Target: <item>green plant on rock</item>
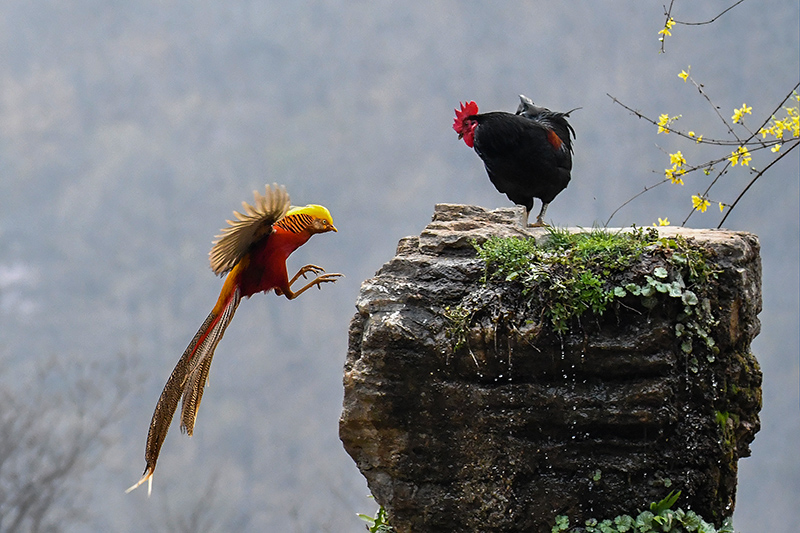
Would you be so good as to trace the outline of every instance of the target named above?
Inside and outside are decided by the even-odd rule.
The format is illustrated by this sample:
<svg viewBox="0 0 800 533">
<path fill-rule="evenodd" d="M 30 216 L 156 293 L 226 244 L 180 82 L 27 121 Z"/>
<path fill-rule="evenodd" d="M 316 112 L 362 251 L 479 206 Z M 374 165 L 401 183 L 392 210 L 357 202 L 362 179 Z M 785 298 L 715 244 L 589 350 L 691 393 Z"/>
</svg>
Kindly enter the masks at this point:
<svg viewBox="0 0 800 533">
<path fill-rule="evenodd" d="M 676 503 L 680 495 L 680 491 L 672 491 L 663 500 L 649 504 L 649 509 L 638 514 L 635 518 L 630 515 L 621 515 L 611 519 L 598 520 L 594 518 L 587 519 L 583 527 L 577 526 L 570 528 L 570 521 L 568 517 L 560 515 L 555 518 L 555 522 L 551 529 L 552 533 L 572 532 L 599 533 L 683 533 L 687 532 L 708 533 L 734 533 L 730 519 L 726 520 L 719 530 L 692 511 L 672 510 L 672 506 Z"/>
<path fill-rule="evenodd" d="M 442 313 L 448 321 L 446 333 L 456 351 L 469 344 L 469 332 L 474 320 L 489 319 L 495 326 L 503 322 L 511 330 L 525 329 L 539 331 L 547 325 L 557 334 L 564 335 L 585 316 L 602 317 L 610 308 L 616 312 L 625 309 L 640 313 L 651 313 L 660 305 L 681 306 L 675 322 L 674 333 L 680 348 L 687 356 L 689 369 L 697 374 L 700 367 L 699 356 L 713 362 L 719 351 L 712 333 L 718 322 L 711 309 L 710 296 L 718 271 L 714 270 L 709 251 L 680 236 L 660 237 L 657 228 L 635 228 L 613 232 L 601 229 L 575 233 L 564 229 L 550 228 L 546 237 L 539 242 L 531 238 L 493 237 L 475 246 L 478 258 L 484 261 L 483 288 L 470 292 L 456 305 L 446 307 Z M 523 306 L 519 315 L 497 312 L 499 298 L 506 288 L 521 292 L 522 298 L 513 295 L 512 299 Z"/>
<path fill-rule="evenodd" d="M 446 331 L 446 335 L 453 342 L 453 350 L 457 351 L 466 344 L 470 320 L 475 312 L 460 305 L 454 307 L 446 306 L 443 313 L 450 324 Z"/>
<path fill-rule="evenodd" d="M 358 517 L 366 523 L 366 528 L 369 533 L 391 533 L 395 530 L 388 524 L 388 515 L 383 506 L 380 506 L 374 517 L 359 513 Z"/>
<path fill-rule="evenodd" d="M 486 263 L 485 282 L 501 280 L 508 282 L 519 281 L 522 285 L 524 294 L 549 303 L 543 311 L 557 333 L 566 333 L 572 320 L 589 311 L 601 316 L 619 293 L 604 280 L 613 274 L 624 272 L 652 243 L 657 237 L 657 231 L 640 229 L 627 232 L 610 232 L 596 229 L 589 232 L 576 233 L 551 228 L 547 239 L 541 245 L 532 239 L 494 237 L 475 247 L 479 256 Z"/>
<path fill-rule="evenodd" d="M 523 294 L 533 300 L 548 302 L 541 311 L 557 333 L 565 333 L 573 320 L 589 312 L 601 317 L 611 304 L 630 295 L 638 298 L 645 309 L 652 309 L 661 301 L 662 295 L 679 300 L 685 307 L 675 334 L 683 340 L 682 349 L 691 354 L 694 340 L 701 338 L 714 355 L 714 341 L 708 331 L 716 324 L 711 316 L 709 299 L 701 299 L 697 293 L 715 273 L 708 265 L 707 251 L 689 244 L 683 237 L 661 238 L 656 230 L 636 228 L 630 231 L 612 232 L 598 229 L 577 233 L 551 228 L 546 240 L 539 244 L 533 239 L 492 237 L 476 248 L 478 257 L 486 263 L 484 282 L 519 282 L 523 289 Z M 649 255 L 658 265 L 641 278 L 615 284 L 609 279 L 624 280 L 628 269 L 644 255 Z"/>
</svg>

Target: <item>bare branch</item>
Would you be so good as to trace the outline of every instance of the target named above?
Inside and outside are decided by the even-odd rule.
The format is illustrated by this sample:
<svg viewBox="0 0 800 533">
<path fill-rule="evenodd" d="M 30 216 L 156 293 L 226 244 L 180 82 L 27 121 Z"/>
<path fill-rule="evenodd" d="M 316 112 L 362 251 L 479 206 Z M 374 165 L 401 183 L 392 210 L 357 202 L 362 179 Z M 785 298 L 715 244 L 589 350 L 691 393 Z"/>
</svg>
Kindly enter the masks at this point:
<svg viewBox="0 0 800 533">
<path fill-rule="evenodd" d="M 695 26 L 711 24 L 717 20 L 726 13 L 745 1 L 746 0 L 738 0 L 738 1 L 724 10 L 714 17 L 712 19 L 700 22 L 689 22 L 674 20 L 675 24 L 685 25 L 690 26 Z M 670 5 L 670 11 L 672 6 Z"/>
<path fill-rule="evenodd" d="M 689 77 L 689 78 L 700 93 L 714 110 L 714 111 L 726 127 L 729 133 L 735 137 L 738 145 L 742 145 L 742 142 L 732 127 L 722 115 L 718 106 L 713 103 L 710 98 L 705 92 L 702 85 L 697 83 L 693 78 Z"/>
<path fill-rule="evenodd" d="M 659 126 L 658 122 L 645 115 L 641 112 L 630 107 L 623 103 L 615 97 L 607 93 L 614 103 L 619 105 L 639 118 L 644 120 L 656 126 Z M 721 139 L 706 138 L 704 137 L 699 144 L 707 144 L 723 146 L 742 146 L 743 144 L 739 140 L 733 141 Z M 670 127 L 668 132 L 695 142 L 699 142 L 696 137 L 691 136 L 680 130 Z M 768 143 L 763 143 L 767 148 L 772 145 Z M 763 123 L 766 124 L 769 119 Z M 725 125 L 729 127 L 727 123 Z"/>
<path fill-rule="evenodd" d="M 736 199 L 730 206 L 727 212 L 720 222 L 717 228 L 721 228 L 730 213 L 749 189 L 763 174 L 800 144 L 800 141 L 795 141 L 787 150 L 783 152 L 777 157 L 754 177 L 742 191 Z"/>
<path fill-rule="evenodd" d="M 768 169 L 776 162 L 782 158 L 785 154 L 796 146 L 796 144 L 790 148 L 775 159 L 764 169 L 758 173 L 729 208 L 728 212 L 723 218 L 720 225 L 724 222 L 730 212 L 755 181 Z M 800 85 L 798 82 L 793 88 L 781 101 L 756 130 L 758 132 L 768 123 L 796 91 Z M 730 165 L 730 160 L 726 165 L 704 191 L 703 196 L 707 196 L 710 190 L 727 171 Z M 751 136 L 739 146 L 747 146 L 758 133 L 751 133 Z M 777 140 L 769 143 L 760 143 L 762 148 L 766 148 L 782 142 Z M 697 209 L 693 208 L 684 220 L 681 225 L 685 225 Z"/>
<path fill-rule="evenodd" d="M 670 19 L 672 18 L 671 15 L 672 7 L 673 9 L 674 0 L 671 0 L 670 3 L 669 8 L 664 7 L 665 15 L 665 23 L 664 25 L 666 29 L 669 24 Z M 662 34 L 661 40 L 661 46 L 660 53 L 665 53 L 665 41 L 666 36 Z"/>
<path fill-rule="evenodd" d="M 618 212 L 624 207 L 633 201 L 640 196 L 651 190 L 656 187 L 670 181 L 669 179 L 663 179 L 662 181 L 646 187 L 641 191 L 626 201 L 613 211 L 605 223 L 603 227 L 607 227 L 613 217 Z"/>
</svg>

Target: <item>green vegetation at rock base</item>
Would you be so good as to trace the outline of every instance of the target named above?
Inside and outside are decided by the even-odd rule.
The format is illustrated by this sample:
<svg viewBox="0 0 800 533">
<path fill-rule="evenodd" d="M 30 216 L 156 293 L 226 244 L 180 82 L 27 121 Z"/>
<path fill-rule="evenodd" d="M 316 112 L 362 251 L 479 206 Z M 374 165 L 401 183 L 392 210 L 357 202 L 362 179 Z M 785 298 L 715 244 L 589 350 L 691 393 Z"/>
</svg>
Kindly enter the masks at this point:
<svg viewBox="0 0 800 533">
<path fill-rule="evenodd" d="M 628 515 L 620 515 L 612 519 L 599 520 L 592 518 L 586 520 L 584 525 L 571 527 L 569 517 L 562 515 L 557 516 L 550 532 L 555 533 L 570 532 L 593 533 L 681 533 L 689 532 L 706 533 L 735 533 L 729 519 L 718 529 L 692 511 L 672 510 L 672 506 L 676 503 L 680 495 L 680 491 L 672 491 L 663 500 L 649 504 L 649 509 L 642 512 L 635 517 Z"/>
</svg>

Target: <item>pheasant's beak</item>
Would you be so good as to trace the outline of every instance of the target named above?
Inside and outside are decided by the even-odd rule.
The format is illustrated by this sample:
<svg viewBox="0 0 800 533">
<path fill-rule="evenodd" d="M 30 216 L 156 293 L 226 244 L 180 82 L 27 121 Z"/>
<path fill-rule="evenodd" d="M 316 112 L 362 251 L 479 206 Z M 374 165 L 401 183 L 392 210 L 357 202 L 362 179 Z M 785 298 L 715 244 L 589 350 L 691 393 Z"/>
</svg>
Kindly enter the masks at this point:
<svg viewBox="0 0 800 533">
<path fill-rule="evenodd" d="M 458 139 L 460 140 L 462 139 L 464 135 L 463 133 L 459 133 L 458 135 Z"/>
</svg>

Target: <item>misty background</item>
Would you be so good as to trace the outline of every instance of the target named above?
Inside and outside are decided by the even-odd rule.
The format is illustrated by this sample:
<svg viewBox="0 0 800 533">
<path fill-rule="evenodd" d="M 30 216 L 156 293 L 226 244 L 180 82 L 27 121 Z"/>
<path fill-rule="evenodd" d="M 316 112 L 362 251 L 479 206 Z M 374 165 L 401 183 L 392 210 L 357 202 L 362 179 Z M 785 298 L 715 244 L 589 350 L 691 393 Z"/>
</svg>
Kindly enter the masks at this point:
<svg viewBox="0 0 800 533">
<path fill-rule="evenodd" d="M 662 55 L 657 33 L 664 25 L 662 1 L 600 1 L 410 2 L 321 0 L 304 2 L 223 1 L 4 0 L 0 5 L 0 424 L 0 530 L 8 527 L 23 495 L 38 500 L 39 530 L 90 531 L 363 531 L 355 512 L 374 512 L 365 482 L 337 439 L 347 330 L 360 284 L 392 257 L 399 238 L 421 232 L 439 202 L 495 207 L 512 205 L 490 184 L 479 158 L 452 132 L 453 107 L 474 99 L 482 110 L 515 110 L 520 92 L 552 110 L 580 108 L 570 119 L 577 133 L 572 183 L 548 208 L 547 221 L 559 226 L 601 226 L 622 202 L 662 178 L 671 152 L 681 149 L 690 164 L 726 155 L 728 148 L 716 150 L 663 134 L 612 102 L 607 92 L 651 117 L 682 115 L 675 127 L 722 139 L 727 133 L 710 104 L 676 75 L 687 67 L 727 118 L 745 102 L 754 111 L 744 122 L 755 129 L 800 79 L 800 8 L 796 0 L 746 1 L 707 26 L 674 26 Z M 734 526 L 742 533 L 795 531 L 800 519 L 800 423 L 798 387 L 798 156 L 792 153 L 761 178 L 727 220 L 726 228 L 756 233 L 762 244 L 764 304 L 761 333 L 752 347 L 764 371 L 762 428 L 741 466 Z M 290 302 L 269 293 L 243 302 L 216 353 L 194 437 L 184 437 L 174 425 L 164 445 L 149 500 L 144 489 L 122 493 L 142 475 L 145 439 L 152 410 L 169 373 L 216 300 L 222 283 L 207 267 L 211 241 L 242 202 L 269 183 L 285 184 L 295 204 L 321 203 L 330 209 L 339 232 L 314 237 L 288 260 L 290 274 L 307 262 L 347 276 Z M 689 175 L 684 186 L 662 185 L 619 211 L 609 226 L 650 225 L 660 217 L 679 225 L 711 178 Z M 676 2 L 672 14 L 679 21 L 707 21 L 733 2 Z M 711 192 L 713 201 L 731 202 L 753 175 L 736 166 Z M 714 203 L 707 213 L 692 216 L 689 227 L 716 227 L 721 217 Z M 758 153 L 750 164 L 761 169 L 770 160 Z M 24 518 L 19 529 L 35 531 L 35 518 Z M 70 465 L 69 475 L 55 476 L 59 463 Z"/>
</svg>

